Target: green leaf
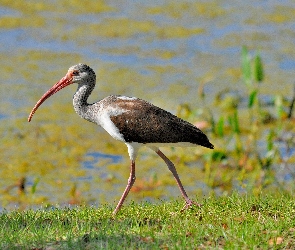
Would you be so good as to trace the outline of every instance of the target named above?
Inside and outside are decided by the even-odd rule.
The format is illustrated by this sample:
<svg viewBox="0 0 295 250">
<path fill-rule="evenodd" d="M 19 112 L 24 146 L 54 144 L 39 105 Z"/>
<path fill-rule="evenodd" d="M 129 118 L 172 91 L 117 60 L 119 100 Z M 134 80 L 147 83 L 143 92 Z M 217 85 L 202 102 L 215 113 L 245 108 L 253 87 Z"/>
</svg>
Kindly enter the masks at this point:
<svg viewBox="0 0 295 250">
<path fill-rule="evenodd" d="M 257 90 L 253 90 L 250 94 L 248 102 L 248 108 L 252 108 L 255 102 L 257 95 L 258 91 Z"/>
<path fill-rule="evenodd" d="M 222 160 L 227 158 L 227 155 L 224 153 L 226 152 L 214 150 L 211 155 L 211 157 L 212 161 L 216 162 L 220 162 Z"/>
<path fill-rule="evenodd" d="M 259 54 L 260 53 L 256 53 L 254 60 L 254 77 L 256 81 L 261 82 L 263 81 L 264 77 L 264 73 L 262 60 Z"/>
<path fill-rule="evenodd" d="M 214 118 L 211 112 L 210 115 L 210 124 L 213 132 L 214 131 L 215 131 L 216 128 L 214 127 L 216 126 Z"/>
<path fill-rule="evenodd" d="M 224 117 L 220 117 L 220 118 L 217 123 L 216 127 L 216 131 L 217 135 L 220 135 L 218 136 L 223 137 L 224 135 Z"/>
<path fill-rule="evenodd" d="M 40 178 L 36 178 L 34 181 L 34 182 L 31 189 L 31 193 L 34 194 L 36 192 L 36 188 L 40 180 Z"/>
<path fill-rule="evenodd" d="M 277 114 L 280 119 L 282 118 L 284 113 L 283 102 L 283 97 L 281 95 L 277 95 L 276 97 L 275 95 L 275 101 L 274 101 L 277 112 Z"/>
<path fill-rule="evenodd" d="M 272 151 L 274 147 L 274 145 L 275 133 L 273 129 L 272 128 L 267 136 L 267 151 Z"/>
<path fill-rule="evenodd" d="M 206 161 L 219 162 L 222 160 L 227 159 L 228 157 L 224 151 L 218 151 L 217 149 L 213 151 L 205 154 L 202 156 L 204 157 Z"/>
<path fill-rule="evenodd" d="M 240 133 L 239 122 L 238 117 L 238 113 L 236 110 L 233 115 L 234 116 L 229 116 L 229 123 L 234 133 L 240 134 L 238 133 Z"/>
<path fill-rule="evenodd" d="M 242 75 L 244 80 L 247 85 L 249 85 L 251 84 L 252 76 L 251 67 L 251 63 L 250 56 L 248 50 L 246 46 L 243 46 L 242 49 L 242 59 L 241 63 L 242 69 Z"/>
</svg>

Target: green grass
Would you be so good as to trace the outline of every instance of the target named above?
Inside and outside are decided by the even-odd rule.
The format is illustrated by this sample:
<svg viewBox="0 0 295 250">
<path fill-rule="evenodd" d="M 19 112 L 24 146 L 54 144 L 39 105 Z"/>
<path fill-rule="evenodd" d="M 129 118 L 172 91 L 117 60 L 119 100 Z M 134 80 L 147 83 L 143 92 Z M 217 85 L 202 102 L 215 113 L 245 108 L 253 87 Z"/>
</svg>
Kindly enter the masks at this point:
<svg viewBox="0 0 295 250">
<path fill-rule="evenodd" d="M 133 204 L 125 206 L 116 217 L 112 217 L 112 208 L 107 206 L 97 208 L 84 206 L 75 208 L 52 209 L 5 212 L 0 215 L 0 249 L 7 249 L 271 249 L 292 248 L 295 244 L 295 201 L 290 195 L 269 195 L 257 197 L 248 197 L 235 194 L 230 196 L 217 198 L 213 197 L 204 200 L 201 208 L 192 208 L 182 213 L 179 212 L 184 203 L 179 201 L 165 202 L 159 205 L 147 204 Z"/>
</svg>

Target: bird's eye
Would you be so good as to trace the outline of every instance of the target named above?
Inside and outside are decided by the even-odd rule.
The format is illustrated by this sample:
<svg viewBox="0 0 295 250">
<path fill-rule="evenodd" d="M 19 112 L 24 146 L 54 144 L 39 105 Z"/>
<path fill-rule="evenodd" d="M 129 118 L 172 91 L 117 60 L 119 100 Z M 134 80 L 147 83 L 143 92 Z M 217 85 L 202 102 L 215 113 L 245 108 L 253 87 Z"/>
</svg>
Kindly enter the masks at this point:
<svg viewBox="0 0 295 250">
<path fill-rule="evenodd" d="M 76 76 L 80 74 L 79 73 L 78 71 L 74 71 L 73 70 L 72 75 Z"/>
</svg>

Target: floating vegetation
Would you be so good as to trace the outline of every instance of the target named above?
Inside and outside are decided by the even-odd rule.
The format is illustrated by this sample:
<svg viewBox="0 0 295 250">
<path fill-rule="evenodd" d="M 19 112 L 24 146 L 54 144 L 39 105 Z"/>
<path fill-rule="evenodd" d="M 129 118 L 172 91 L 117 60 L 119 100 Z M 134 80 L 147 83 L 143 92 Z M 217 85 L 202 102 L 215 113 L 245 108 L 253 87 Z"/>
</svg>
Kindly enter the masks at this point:
<svg viewBox="0 0 295 250">
<path fill-rule="evenodd" d="M 108 11 L 112 11 L 115 9 L 106 4 L 104 0 L 95 0 L 97 1 L 87 0 L 83 1 L 83 7 L 81 7 L 81 2 L 77 0 L 73 0 L 67 1 L 68 0 L 52 1 L 44 1 L 28 0 L 30 1 L 24 0 L 20 0 L 12 2 L 8 0 L 0 0 L 0 5 L 15 9 L 21 12 L 29 14 L 40 12 L 50 11 L 65 12 L 73 12 L 77 14 L 90 13 L 99 13 Z"/>
<path fill-rule="evenodd" d="M 0 20 L 0 28 L 3 29 L 25 28 L 28 27 L 40 27 L 44 26 L 45 22 L 44 18 L 40 17 L 37 17 L 33 19 L 32 18 L 14 17 L 1 17 Z"/>
<path fill-rule="evenodd" d="M 75 87 L 59 94 L 42 107 L 32 125 L 26 122 L 27 116 L 33 105 L 43 92 L 63 75 L 67 67 L 80 62 L 90 64 L 97 72 L 99 84 L 89 102 L 93 102 L 109 94 L 133 95 L 148 100 L 192 122 L 205 131 L 216 147 L 213 153 L 201 148 L 179 149 L 164 149 L 176 166 L 190 196 L 202 197 L 211 193 L 228 194 L 235 190 L 257 194 L 263 190 L 271 189 L 292 191 L 294 175 L 294 105 L 295 95 L 292 91 L 294 56 L 293 42 L 294 33 L 289 24 L 294 21 L 294 8 L 290 4 L 231 2 L 226 4 L 216 0 L 199 2 L 189 1 L 163 1 L 156 3 L 127 1 L 125 5 L 112 1 L 84 1 L 81 9 L 81 1 L 21 1 L 0 0 L 1 10 L 0 27 L 2 34 L 1 46 L 0 137 L 0 174 L 5 177 L 0 180 L 0 208 L 8 208 L 71 203 L 100 204 L 117 200 L 126 184 L 129 164 L 125 146 L 115 141 L 92 124 L 80 120 L 73 111 L 71 100 Z M 152 152 L 141 150 L 138 162 L 137 181 L 131 199 L 156 201 L 180 195 L 172 177 L 163 163 Z M 91 152 L 101 152 L 114 156 L 123 156 L 121 161 L 113 162 L 108 159 L 93 160 L 91 168 L 83 167 Z M 264 8 L 266 4 L 270 4 L 271 8 Z M 237 55 L 241 50 L 241 58 Z"/>
</svg>

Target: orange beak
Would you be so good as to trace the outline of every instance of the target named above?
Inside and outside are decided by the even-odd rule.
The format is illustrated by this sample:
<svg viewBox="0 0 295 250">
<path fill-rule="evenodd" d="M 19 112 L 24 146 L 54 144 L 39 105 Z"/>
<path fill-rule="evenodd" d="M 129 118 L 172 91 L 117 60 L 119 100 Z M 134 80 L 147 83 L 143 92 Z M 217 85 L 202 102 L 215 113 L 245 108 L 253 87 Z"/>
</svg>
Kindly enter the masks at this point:
<svg viewBox="0 0 295 250">
<path fill-rule="evenodd" d="M 69 71 L 65 76 L 52 87 L 44 94 L 36 104 L 32 110 L 28 118 L 28 122 L 30 122 L 34 114 L 37 110 L 40 105 L 47 99 L 51 96 L 56 93 L 60 90 L 73 83 L 72 80 L 73 72 Z"/>
</svg>

